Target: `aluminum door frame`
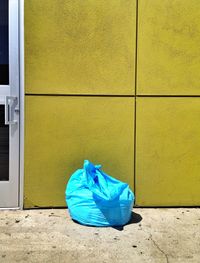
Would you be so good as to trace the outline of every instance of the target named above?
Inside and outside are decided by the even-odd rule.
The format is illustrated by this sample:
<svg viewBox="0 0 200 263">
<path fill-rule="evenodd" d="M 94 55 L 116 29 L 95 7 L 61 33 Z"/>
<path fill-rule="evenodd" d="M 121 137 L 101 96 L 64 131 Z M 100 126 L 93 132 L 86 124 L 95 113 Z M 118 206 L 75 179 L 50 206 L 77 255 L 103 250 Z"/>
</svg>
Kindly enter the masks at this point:
<svg viewBox="0 0 200 263">
<path fill-rule="evenodd" d="M 20 150 L 19 155 L 20 159 L 19 168 L 19 208 L 23 210 L 24 190 L 24 109 L 25 111 L 24 102 L 25 91 L 24 84 L 24 0 L 19 0 L 19 59 L 20 79 L 19 83 L 20 101 Z"/>
<path fill-rule="evenodd" d="M 5 96 L 12 96 L 18 98 L 18 107 L 19 105 L 20 94 L 19 89 L 19 0 L 9 0 L 9 85 L 1 85 L 0 103 L 5 105 Z M 0 188 L 2 196 L 6 196 L 5 200 L 2 200 L 0 204 L 1 208 L 18 208 L 19 206 L 19 159 L 19 133 L 20 127 L 19 112 L 14 112 L 14 117 L 16 121 L 17 119 L 17 124 L 9 124 L 9 181 L 0 181 Z"/>
</svg>

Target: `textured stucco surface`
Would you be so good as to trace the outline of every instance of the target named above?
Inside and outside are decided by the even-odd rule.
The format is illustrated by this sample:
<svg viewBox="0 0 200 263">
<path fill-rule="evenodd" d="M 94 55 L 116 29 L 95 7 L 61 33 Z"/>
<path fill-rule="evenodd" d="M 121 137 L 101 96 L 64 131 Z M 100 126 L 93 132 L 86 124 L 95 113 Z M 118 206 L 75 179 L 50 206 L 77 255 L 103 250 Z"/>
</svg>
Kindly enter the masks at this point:
<svg viewBox="0 0 200 263">
<path fill-rule="evenodd" d="M 199 47 L 200 37 L 200 1 L 198 0 L 143 0 L 139 0 L 138 17 L 138 77 L 137 94 L 144 95 L 200 95 L 200 51 Z"/>
<path fill-rule="evenodd" d="M 135 56 L 136 0 L 130 0 L 123 1 L 119 0 L 103 0 L 99 1 L 89 0 L 70 0 L 66 1 L 60 0 L 29 0 L 25 2 L 25 81 L 26 93 L 47 94 L 116 94 L 120 95 L 127 94 L 133 95 L 135 89 L 134 85 L 135 73 Z"/>
<path fill-rule="evenodd" d="M 134 101 L 132 98 L 120 97 L 102 97 L 48 96 L 26 96 L 26 103 L 25 154 L 25 189 L 24 204 L 26 208 L 38 206 L 40 207 L 61 206 L 65 205 L 65 195 L 64 195 L 66 184 L 69 178 L 74 171 L 82 167 L 85 158 L 96 164 L 102 164 L 102 169 L 107 173 L 116 178 L 128 183 L 133 190 L 134 188 L 134 175 L 133 171 L 134 155 L 134 131 L 133 127 L 134 119 Z"/>
<path fill-rule="evenodd" d="M 175 97 L 165 98 L 160 98 L 137 98 L 137 121 L 136 134 L 137 138 L 136 143 L 136 183 L 137 205 L 144 206 L 200 206 L 200 162 L 200 125 L 199 121 L 200 111 L 200 98 L 179 98 Z"/>
<path fill-rule="evenodd" d="M 138 0 L 138 15 L 136 20 L 136 0 L 113 0 L 109 1 L 79 0 L 70 1 L 54 0 L 27 0 L 25 4 L 25 59 L 26 115 L 25 160 L 25 207 L 43 206 L 64 206 L 64 188 L 70 174 L 82 164 L 83 159 L 103 163 L 108 173 L 128 183 L 133 189 L 134 171 L 136 178 L 135 183 L 136 203 L 141 206 L 159 206 L 200 205 L 199 192 L 200 178 L 199 152 L 200 146 L 199 133 L 200 99 L 186 96 L 200 95 L 200 53 L 199 49 L 200 35 L 200 0 Z M 122 98 L 101 97 L 97 95 L 129 95 Z M 135 66 L 136 21 L 137 25 L 137 64 Z M 133 97 L 136 83 L 137 93 L 140 97 Z M 137 80 L 135 84 L 135 69 L 137 65 Z M 71 94 L 93 96 L 67 96 Z M 136 118 L 134 118 L 134 109 L 136 101 Z M 164 97 L 164 95 L 177 96 L 172 98 Z M 134 153 L 136 153 L 136 168 L 134 160 Z M 178 99 L 177 95 L 186 95 Z M 141 95 L 152 95 L 147 98 Z"/>
</svg>

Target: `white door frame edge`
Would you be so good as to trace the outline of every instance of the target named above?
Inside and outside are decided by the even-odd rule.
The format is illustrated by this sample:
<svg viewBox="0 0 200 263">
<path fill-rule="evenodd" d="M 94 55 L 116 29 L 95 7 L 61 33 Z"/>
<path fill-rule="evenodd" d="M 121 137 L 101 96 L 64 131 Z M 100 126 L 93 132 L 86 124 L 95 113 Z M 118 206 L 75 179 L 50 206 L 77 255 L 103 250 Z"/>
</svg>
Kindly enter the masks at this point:
<svg viewBox="0 0 200 263">
<path fill-rule="evenodd" d="M 25 94 L 24 83 L 24 0 L 19 0 L 19 41 L 20 39 L 19 48 L 19 52 L 20 68 L 19 72 L 20 72 L 20 119 L 20 148 L 19 153 L 20 159 L 19 170 L 20 168 L 19 175 L 19 208 L 23 210 L 24 190 L 24 98 Z"/>
</svg>

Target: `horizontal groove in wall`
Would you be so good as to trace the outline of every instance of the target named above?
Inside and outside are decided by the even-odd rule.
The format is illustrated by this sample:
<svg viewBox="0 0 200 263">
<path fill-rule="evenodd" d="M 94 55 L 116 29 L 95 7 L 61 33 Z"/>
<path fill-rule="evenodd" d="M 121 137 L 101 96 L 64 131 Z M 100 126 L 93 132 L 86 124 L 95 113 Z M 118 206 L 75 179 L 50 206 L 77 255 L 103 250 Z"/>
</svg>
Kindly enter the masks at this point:
<svg viewBox="0 0 200 263">
<path fill-rule="evenodd" d="M 200 97 L 200 95 L 136 95 L 136 97 L 141 97 L 146 98 L 150 97 L 149 98 L 153 97 L 157 98 L 158 96 L 158 98 L 163 97 L 177 97 L 175 98 L 180 97 L 180 98 L 185 97 Z"/>
<path fill-rule="evenodd" d="M 39 94 L 27 93 L 24 95 L 29 96 L 58 96 L 73 97 L 135 97 L 135 95 L 104 95 L 88 94 Z"/>
<path fill-rule="evenodd" d="M 29 93 L 25 93 L 25 96 L 55 96 L 76 97 L 131 97 L 136 98 L 134 97 L 143 98 L 174 98 L 172 97 L 179 98 L 188 98 L 186 97 L 193 98 L 199 98 L 200 96 L 200 95 L 108 95 L 86 94 L 39 94 Z"/>
</svg>

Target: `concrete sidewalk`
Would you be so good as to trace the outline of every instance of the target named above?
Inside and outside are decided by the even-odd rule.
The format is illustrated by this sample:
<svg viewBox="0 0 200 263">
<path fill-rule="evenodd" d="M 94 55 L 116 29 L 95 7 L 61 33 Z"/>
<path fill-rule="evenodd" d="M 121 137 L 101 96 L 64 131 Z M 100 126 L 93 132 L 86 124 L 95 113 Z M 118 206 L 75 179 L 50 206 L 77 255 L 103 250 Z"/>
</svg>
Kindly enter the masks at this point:
<svg viewBox="0 0 200 263">
<path fill-rule="evenodd" d="M 63 209 L 34 210 L 14 211 L 0 211 L 0 262 L 21 262 L 53 262 L 57 263 L 64 262 L 70 263 L 77 262 L 85 263 L 102 262 L 107 262 L 111 263 L 120 262 L 131 262 L 135 263 L 140 262 L 151 262 L 155 263 L 166 262 L 180 262 L 184 263 L 193 262 L 197 263 L 200 262 L 200 209 L 166 209 L 134 209 L 132 221 L 122 229 L 86 227 L 75 223 L 69 217 L 67 210 Z"/>
</svg>

